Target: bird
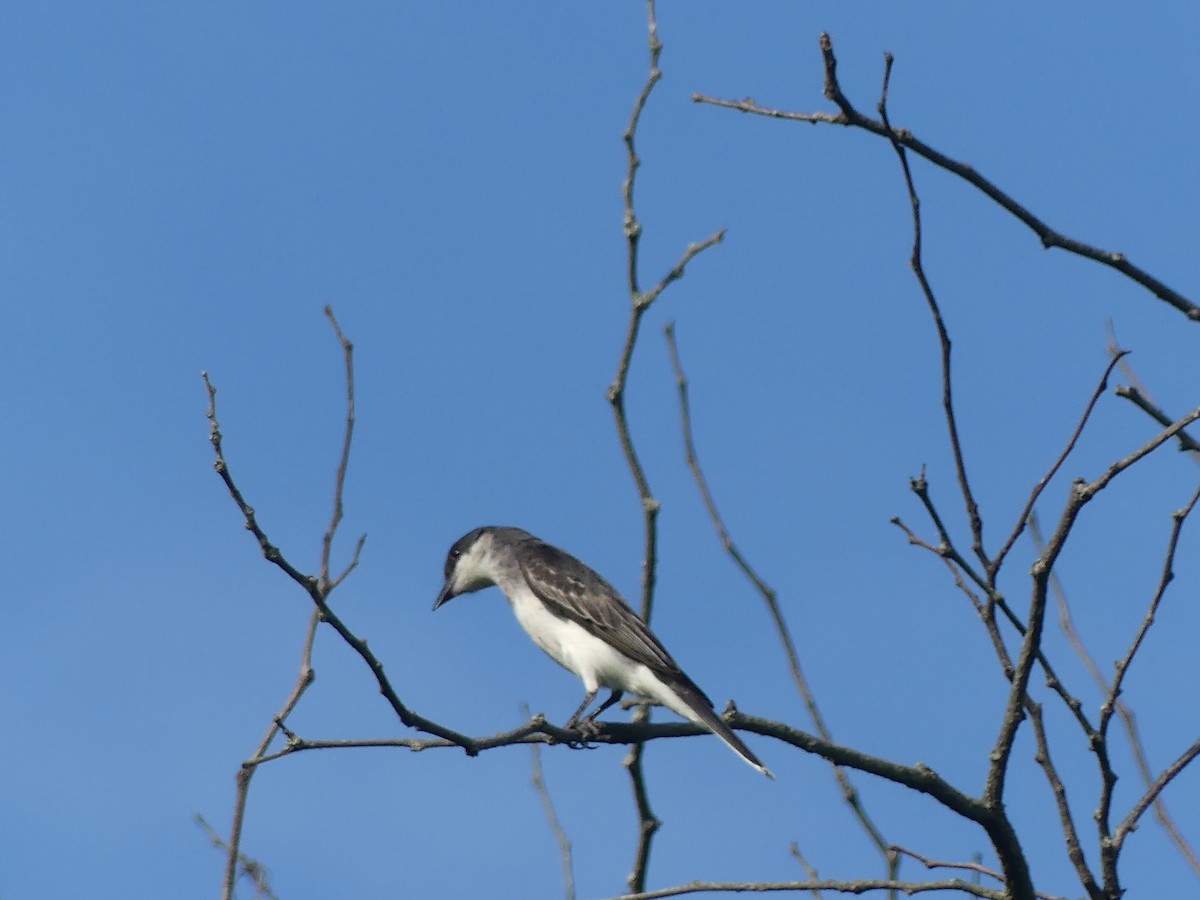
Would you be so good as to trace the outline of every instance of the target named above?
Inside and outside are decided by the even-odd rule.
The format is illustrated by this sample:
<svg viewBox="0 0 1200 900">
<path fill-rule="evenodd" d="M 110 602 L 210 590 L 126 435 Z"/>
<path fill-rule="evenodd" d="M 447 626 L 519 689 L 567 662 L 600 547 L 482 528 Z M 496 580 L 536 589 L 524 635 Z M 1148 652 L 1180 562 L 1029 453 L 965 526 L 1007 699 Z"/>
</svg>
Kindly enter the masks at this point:
<svg viewBox="0 0 1200 900">
<path fill-rule="evenodd" d="M 748 764 L 771 779 L 773 775 L 716 713 L 711 700 L 682 670 L 655 635 L 618 592 L 604 578 L 575 557 L 521 529 L 504 526 L 482 526 L 467 533 L 451 546 L 445 560 L 443 586 L 433 606 L 434 611 L 456 596 L 496 585 L 502 590 L 523 630 L 548 656 L 581 679 L 587 695 L 564 727 L 587 735 L 596 731 L 596 717 L 614 704 L 627 692 L 660 704 L 688 720 L 711 731 Z M 612 692 L 589 716 L 582 716 L 603 686 Z"/>
</svg>

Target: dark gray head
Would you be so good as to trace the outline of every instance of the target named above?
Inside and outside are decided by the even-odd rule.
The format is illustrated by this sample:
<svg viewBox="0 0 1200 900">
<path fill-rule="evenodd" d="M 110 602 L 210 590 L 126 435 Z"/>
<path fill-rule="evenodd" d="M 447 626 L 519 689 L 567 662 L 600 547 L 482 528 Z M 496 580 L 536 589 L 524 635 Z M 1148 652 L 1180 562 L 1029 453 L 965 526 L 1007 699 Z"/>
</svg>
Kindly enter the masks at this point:
<svg viewBox="0 0 1200 900">
<path fill-rule="evenodd" d="M 444 567 L 444 584 L 433 606 L 434 610 L 458 595 L 479 590 L 497 583 L 502 574 L 515 565 L 514 548 L 517 543 L 532 536 L 520 529 L 501 526 L 484 526 L 472 530 L 454 543 L 448 552 Z"/>
</svg>

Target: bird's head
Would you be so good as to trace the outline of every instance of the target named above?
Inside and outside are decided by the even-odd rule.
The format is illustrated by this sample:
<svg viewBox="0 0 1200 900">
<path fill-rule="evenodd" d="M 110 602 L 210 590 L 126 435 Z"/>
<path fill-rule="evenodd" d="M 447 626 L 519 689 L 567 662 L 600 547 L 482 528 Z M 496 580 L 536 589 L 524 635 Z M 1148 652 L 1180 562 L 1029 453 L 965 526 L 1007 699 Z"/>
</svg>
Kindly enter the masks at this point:
<svg viewBox="0 0 1200 900">
<path fill-rule="evenodd" d="M 434 610 L 458 595 L 475 591 L 495 584 L 498 565 L 496 558 L 497 545 L 494 526 L 485 526 L 473 530 L 454 543 L 448 552 L 444 567 L 444 584 L 433 606 Z"/>
</svg>

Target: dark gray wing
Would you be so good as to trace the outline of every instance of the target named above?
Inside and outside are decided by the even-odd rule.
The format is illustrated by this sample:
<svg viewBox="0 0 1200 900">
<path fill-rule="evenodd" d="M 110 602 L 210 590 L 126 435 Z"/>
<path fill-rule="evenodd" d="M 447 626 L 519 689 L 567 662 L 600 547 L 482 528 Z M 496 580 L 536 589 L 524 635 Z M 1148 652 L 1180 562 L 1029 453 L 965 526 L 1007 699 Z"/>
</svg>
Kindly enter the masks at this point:
<svg viewBox="0 0 1200 900">
<path fill-rule="evenodd" d="M 566 552 L 530 536 L 519 555 L 522 573 L 532 589 L 554 615 L 574 622 L 631 658 L 671 681 L 684 683 L 704 695 L 682 671 L 661 643 L 615 589 L 596 572 Z"/>
</svg>

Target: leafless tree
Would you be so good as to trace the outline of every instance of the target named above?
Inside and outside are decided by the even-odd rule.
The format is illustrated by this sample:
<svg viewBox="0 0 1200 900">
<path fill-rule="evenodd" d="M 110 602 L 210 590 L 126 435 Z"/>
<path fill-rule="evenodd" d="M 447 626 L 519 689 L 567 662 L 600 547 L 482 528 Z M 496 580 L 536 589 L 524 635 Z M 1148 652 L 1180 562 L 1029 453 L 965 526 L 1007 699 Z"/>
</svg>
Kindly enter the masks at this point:
<svg viewBox="0 0 1200 900">
<path fill-rule="evenodd" d="M 1064 426 L 1061 450 L 1031 487 L 997 547 L 984 541 L 985 505 L 976 493 L 956 414 L 950 331 L 924 263 L 921 206 L 911 167 L 915 157 L 962 180 L 1032 230 L 1045 248 L 1056 248 L 1110 268 L 1181 313 L 1185 325 L 1200 320 L 1200 307 L 1122 255 L 1094 247 L 1057 232 L 988 178 L 891 123 L 887 107 L 893 59 L 885 54 L 875 116 L 860 111 L 839 85 L 833 42 L 820 35 L 828 111 L 804 112 L 765 107 L 750 99 L 722 99 L 696 93 L 695 102 L 792 123 L 858 129 L 891 145 L 911 208 L 911 267 L 935 330 L 941 369 L 941 405 L 966 531 L 956 529 L 923 470 L 909 484 L 925 518 L 919 525 L 892 519 L 907 541 L 936 558 L 976 614 L 1007 685 L 1007 698 L 987 758 L 987 773 L 981 791 L 953 782 L 927 766 L 882 758 L 836 741 L 803 672 L 784 612 L 774 592 L 730 535 L 705 477 L 692 431 L 688 384 L 674 330 L 665 334 L 676 379 L 685 458 L 721 544 L 762 597 L 809 720 L 805 724 L 773 721 L 728 707 L 723 714 L 730 726 L 762 735 L 827 763 L 842 797 L 881 858 L 878 873 L 853 879 L 823 879 L 795 846 L 792 850 L 808 877 L 786 882 L 691 882 L 657 890 L 645 890 L 657 822 L 641 753 L 654 739 L 704 733 L 691 724 L 651 722 L 649 711 L 639 706 L 630 723 L 604 723 L 594 742 L 629 745 L 624 761 L 635 799 L 638 840 L 623 900 L 635 900 L 719 891 L 910 894 L 945 891 L 985 898 L 1051 898 L 1031 876 L 1027 847 L 1005 803 L 1020 730 L 1031 731 L 1044 783 L 1046 811 L 1058 819 L 1063 849 L 1088 900 L 1118 900 L 1129 886 L 1122 881 L 1120 858 L 1130 836 L 1151 810 L 1199 879 L 1200 861 L 1165 806 L 1167 790 L 1200 753 L 1200 739 L 1163 751 L 1171 761 L 1157 770 L 1151 766 L 1121 691 L 1164 604 L 1169 602 L 1180 540 L 1200 496 L 1200 486 L 1181 485 L 1177 510 L 1165 512 L 1160 574 L 1147 591 L 1143 616 L 1110 674 L 1104 674 L 1077 636 L 1056 567 L 1068 543 L 1079 540 L 1075 526 L 1115 481 L 1171 443 L 1195 455 L 1200 447 L 1186 430 L 1200 417 L 1200 406 L 1178 417 L 1157 407 L 1115 343 L 1089 397 L 1080 398 L 1078 417 Z M 464 735 L 410 708 L 389 681 L 382 662 L 327 601 L 361 560 L 362 537 L 342 570 L 333 575 L 331 547 L 342 516 L 342 498 L 355 419 L 352 345 L 326 308 L 345 361 L 346 401 L 344 439 L 335 479 L 333 508 L 316 573 L 298 570 L 264 532 L 224 453 L 214 387 L 205 373 L 215 467 L 265 558 L 295 583 L 312 603 L 297 679 L 251 755 L 240 767 L 229 839 L 213 838 L 227 855 L 222 896 L 230 898 L 241 873 L 269 895 L 261 866 L 241 852 L 241 831 L 252 777 L 259 767 L 294 753 L 341 747 L 386 746 L 420 750 L 457 749 L 471 755 L 526 744 L 533 752 L 533 780 L 560 843 L 567 896 L 573 896 L 572 851 L 541 775 L 538 751 L 543 745 L 575 745 L 578 736 L 534 715 L 512 730 L 484 736 Z M 660 44 L 653 0 L 648 0 L 648 72 L 623 134 L 628 159 L 623 193 L 629 318 L 607 399 L 644 519 L 640 613 L 649 621 L 655 594 L 659 504 L 651 489 L 626 412 L 627 376 L 641 337 L 643 316 L 699 256 L 722 242 L 721 229 L 685 247 L 674 266 L 653 282 L 644 275 L 638 250 L 643 227 L 636 210 L 637 131 L 660 73 Z M 412 736 L 378 740 L 325 741 L 302 738 L 286 724 L 312 682 L 312 644 L 322 624 L 333 630 L 368 667 L 385 701 Z M 977 831 L 995 856 L 995 868 L 976 860 L 938 860 L 883 833 L 854 785 L 858 779 L 881 779 L 931 799 Z M 1065 468 L 1118 369 L 1128 382 L 1114 390 L 1153 420 L 1155 430 L 1095 474 L 1070 481 L 1066 505 L 1040 529 L 1035 516 L 1049 486 L 1067 479 Z M 1103 699 L 1090 709 L 1079 686 L 1068 684 L 1045 640 L 1051 603 Z M 1122 720 L 1142 787 L 1134 803 L 1118 807 L 1113 790 L 1120 774 L 1113 719 Z M 1037 554 L 1028 576 L 1011 575 L 1005 563 L 1021 540 L 1031 539 Z M 1090 757 L 1092 772 L 1065 774 L 1054 762 L 1067 746 Z M 1049 732 L 1044 721 L 1047 704 L 1065 713 L 1074 735 Z M 1092 790 L 1093 822 L 1080 821 L 1067 796 Z M 907 858 L 941 875 L 928 880 L 899 878 L 900 862 Z"/>
</svg>

